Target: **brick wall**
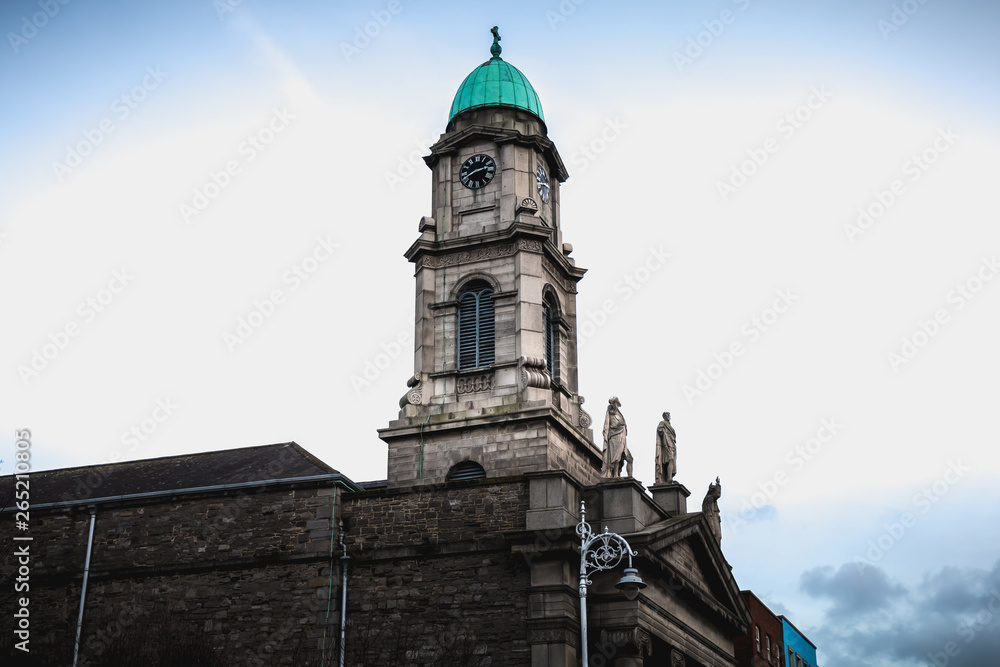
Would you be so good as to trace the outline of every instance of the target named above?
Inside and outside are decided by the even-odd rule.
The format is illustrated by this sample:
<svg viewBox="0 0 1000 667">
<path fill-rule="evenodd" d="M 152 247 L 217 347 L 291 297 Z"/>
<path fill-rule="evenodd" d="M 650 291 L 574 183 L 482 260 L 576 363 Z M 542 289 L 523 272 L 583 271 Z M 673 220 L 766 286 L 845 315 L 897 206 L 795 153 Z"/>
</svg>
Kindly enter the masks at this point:
<svg viewBox="0 0 1000 667">
<path fill-rule="evenodd" d="M 741 591 L 741 595 L 748 605 L 752 617 L 752 621 L 745 635 L 738 637 L 734 640 L 737 663 L 740 667 L 782 667 L 785 662 L 783 658 L 783 633 L 781 621 L 751 592 L 747 591 Z M 760 651 L 758 652 L 756 634 L 758 626 L 760 634 Z M 771 643 L 770 661 L 768 659 L 767 642 L 769 636 Z"/>
</svg>

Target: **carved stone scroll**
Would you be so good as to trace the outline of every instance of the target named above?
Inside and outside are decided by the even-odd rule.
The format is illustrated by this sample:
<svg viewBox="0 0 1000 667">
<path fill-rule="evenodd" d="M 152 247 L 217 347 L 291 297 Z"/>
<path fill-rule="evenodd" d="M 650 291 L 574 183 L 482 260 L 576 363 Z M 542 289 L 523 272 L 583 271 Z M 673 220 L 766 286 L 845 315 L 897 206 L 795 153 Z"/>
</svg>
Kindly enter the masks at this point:
<svg viewBox="0 0 1000 667">
<path fill-rule="evenodd" d="M 522 356 L 519 360 L 519 379 L 520 389 L 522 390 L 528 387 L 536 387 L 547 389 L 551 387 L 551 379 L 546 367 L 546 363 L 544 359 L 535 358 Z"/>
<path fill-rule="evenodd" d="M 591 427 L 592 423 L 592 418 L 590 414 L 583 409 L 582 405 L 585 401 L 584 396 L 578 396 L 578 423 L 580 427 L 586 429 Z"/>
<path fill-rule="evenodd" d="M 423 395 L 421 381 L 417 376 L 412 376 L 407 382 L 407 386 L 411 388 L 400 398 L 399 405 L 401 409 L 408 405 L 419 405 L 422 403 Z"/>
</svg>

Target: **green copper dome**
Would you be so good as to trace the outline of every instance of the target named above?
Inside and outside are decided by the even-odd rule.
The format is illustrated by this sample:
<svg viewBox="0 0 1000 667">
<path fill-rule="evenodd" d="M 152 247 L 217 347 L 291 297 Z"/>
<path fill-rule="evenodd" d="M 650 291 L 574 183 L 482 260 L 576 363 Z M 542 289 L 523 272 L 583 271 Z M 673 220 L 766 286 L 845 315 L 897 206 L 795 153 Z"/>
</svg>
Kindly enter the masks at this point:
<svg viewBox="0 0 1000 667">
<path fill-rule="evenodd" d="M 499 36 L 495 27 L 493 27 L 494 43 L 491 48 L 492 58 L 478 67 L 469 74 L 459 88 L 454 98 L 449 115 L 449 121 L 458 114 L 469 109 L 490 106 L 509 106 L 529 111 L 544 121 L 542 109 L 537 93 L 524 75 L 515 67 L 502 60 L 500 56 Z"/>
</svg>

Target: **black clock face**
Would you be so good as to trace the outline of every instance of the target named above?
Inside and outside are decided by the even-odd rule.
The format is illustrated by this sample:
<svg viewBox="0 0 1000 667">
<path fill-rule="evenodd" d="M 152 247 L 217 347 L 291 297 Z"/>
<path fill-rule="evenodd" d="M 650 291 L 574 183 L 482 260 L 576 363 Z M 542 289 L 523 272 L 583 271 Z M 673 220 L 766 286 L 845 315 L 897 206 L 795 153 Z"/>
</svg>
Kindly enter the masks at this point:
<svg viewBox="0 0 1000 667">
<path fill-rule="evenodd" d="M 539 165 L 536 171 L 536 177 L 538 193 L 543 202 L 544 203 L 548 203 L 550 189 L 547 175 L 543 167 Z"/>
<path fill-rule="evenodd" d="M 462 184 L 471 189 L 476 189 L 481 188 L 488 184 L 494 177 L 496 170 L 496 164 L 493 158 L 488 155 L 482 154 L 478 154 L 471 157 L 463 163 L 460 172 L 460 179 Z"/>
</svg>

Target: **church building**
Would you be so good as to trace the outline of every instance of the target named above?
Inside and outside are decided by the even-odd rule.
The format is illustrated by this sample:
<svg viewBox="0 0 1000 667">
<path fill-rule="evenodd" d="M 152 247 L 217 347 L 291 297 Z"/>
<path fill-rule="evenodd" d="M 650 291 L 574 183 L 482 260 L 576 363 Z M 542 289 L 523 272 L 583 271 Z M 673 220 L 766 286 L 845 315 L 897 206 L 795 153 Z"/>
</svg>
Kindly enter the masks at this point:
<svg viewBox="0 0 1000 667">
<path fill-rule="evenodd" d="M 576 265 L 560 213 L 561 185 L 570 176 L 548 131 L 539 96 L 522 72 L 503 59 L 496 27 L 489 57 L 459 84 L 444 132 L 424 160 L 431 171 L 431 206 L 406 253 L 415 275 L 414 367 L 393 419 L 377 432 L 388 448 L 386 480 L 356 483 L 293 443 L 33 473 L 32 488 L 32 664 L 105 665 L 129 636 L 149 645 L 150 629 L 181 627 L 188 643 L 210 647 L 215 665 L 391 665 L 735 667 L 735 639 L 746 634 L 752 616 L 722 550 L 717 504 L 722 484 L 712 484 L 703 506 L 688 508 L 688 490 L 674 479 L 675 438 L 666 413 L 660 429 L 655 483 L 647 488 L 635 477 L 616 398 L 603 405 L 597 434 L 578 387 L 577 292 L 586 270 Z M 17 566 L 8 557 L 0 574 L 5 581 Z"/>
</svg>

